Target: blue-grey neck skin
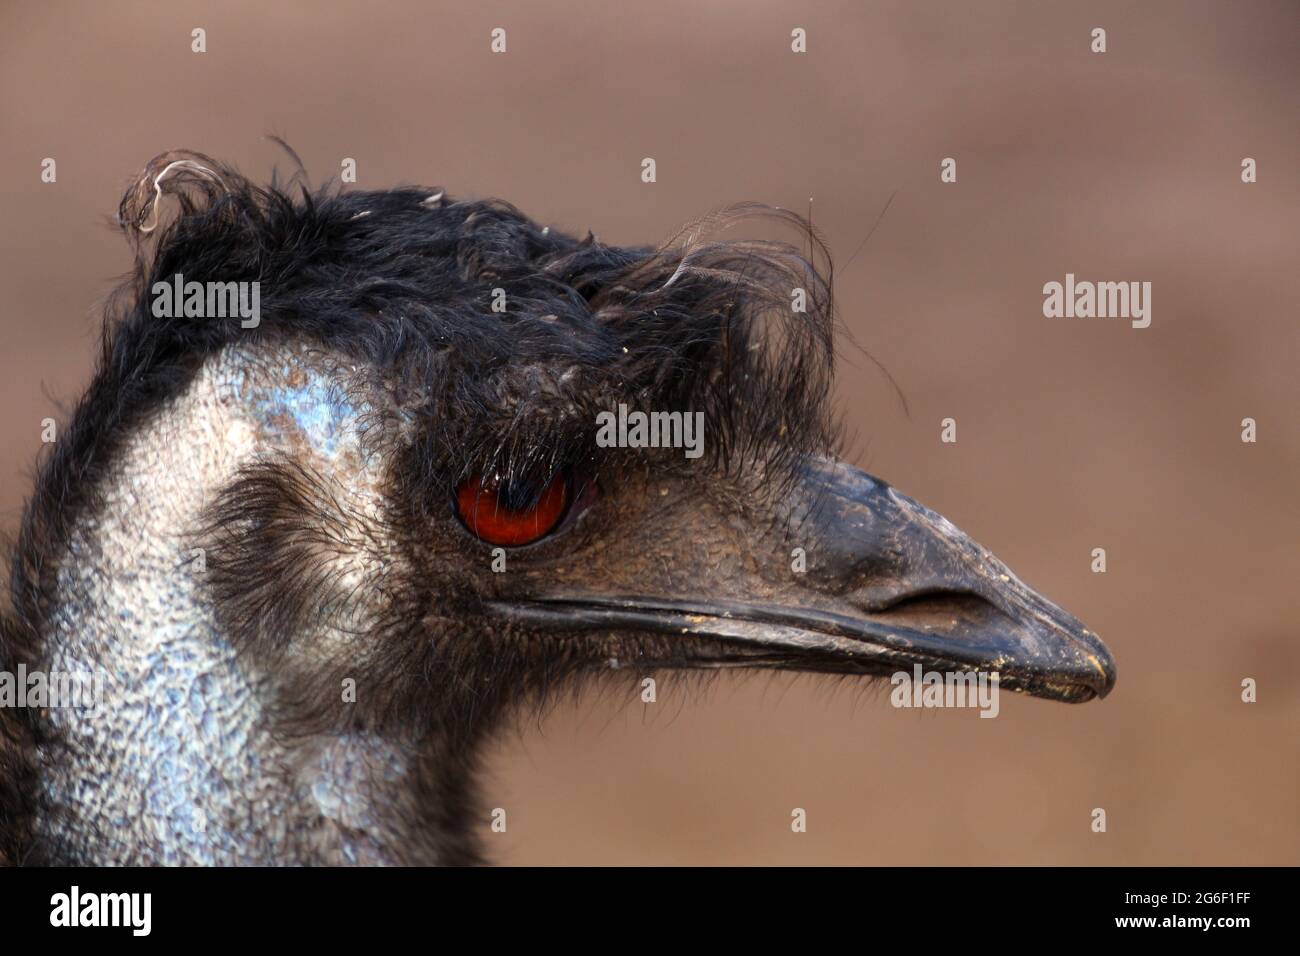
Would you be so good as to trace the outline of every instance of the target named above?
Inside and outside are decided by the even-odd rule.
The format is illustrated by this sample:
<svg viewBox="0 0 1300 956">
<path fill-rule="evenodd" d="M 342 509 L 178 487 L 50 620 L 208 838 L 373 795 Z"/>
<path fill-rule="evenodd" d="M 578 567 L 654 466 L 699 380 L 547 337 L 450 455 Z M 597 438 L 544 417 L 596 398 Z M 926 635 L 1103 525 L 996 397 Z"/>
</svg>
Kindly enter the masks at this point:
<svg viewBox="0 0 1300 956">
<path fill-rule="evenodd" d="M 190 550 L 191 536 L 212 497 L 246 465 L 268 454 L 291 455 L 339 482 L 354 522 L 378 512 L 381 462 L 358 427 L 369 411 L 356 405 L 355 371 L 318 354 L 286 347 L 260 359 L 229 349 L 207 363 L 186 393 L 161 409 L 132 439 L 99 490 L 102 506 L 81 521 L 59 569 L 58 602 L 45 634 L 46 669 L 103 675 L 103 698 L 96 709 L 51 709 L 50 718 L 63 742 L 37 752 L 42 807 L 36 833 L 54 859 L 99 864 L 398 863 L 403 846 L 404 782 L 414 756 L 405 747 L 362 734 L 287 739 L 275 732 L 270 679 L 229 644 L 203 598 L 204 557 Z M 370 563 L 387 560 L 365 528 L 356 528 L 357 550 L 330 558 L 355 565 L 341 572 L 363 574 Z M 317 633 L 297 636 L 306 653 L 344 653 L 341 636 L 325 626 Z M 350 626 L 364 625 L 368 608 L 360 603 L 349 609 Z"/>
</svg>

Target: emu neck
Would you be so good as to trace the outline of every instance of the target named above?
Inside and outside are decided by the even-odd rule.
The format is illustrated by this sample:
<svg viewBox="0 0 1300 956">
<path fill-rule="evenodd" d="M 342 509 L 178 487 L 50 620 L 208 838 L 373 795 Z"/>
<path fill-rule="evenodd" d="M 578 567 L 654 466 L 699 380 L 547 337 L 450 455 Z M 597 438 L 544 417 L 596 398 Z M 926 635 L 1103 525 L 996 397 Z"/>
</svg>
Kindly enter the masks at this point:
<svg viewBox="0 0 1300 956">
<path fill-rule="evenodd" d="M 200 371 L 192 387 L 133 437 L 97 491 L 98 506 L 80 521 L 68 553 L 59 557 L 59 601 L 45 629 L 46 670 L 103 675 L 103 697 L 96 709 L 51 708 L 48 714 L 59 741 L 37 752 L 41 807 L 36 836 L 55 861 L 100 864 L 254 864 L 415 862 L 439 862 L 436 835 L 420 839 L 408 832 L 409 776 L 420 755 L 403 746 L 362 734 L 286 738 L 277 734 L 270 680 L 226 641 L 203 602 L 201 560 L 186 548 L 185 534 L 196 525 L 209 498 L 274 439 L 337 454 L 343 424 L 332 415 L 303 416 L 292 397 L 251 385 L 238 356 L 227 355 Z"/>
</svg>

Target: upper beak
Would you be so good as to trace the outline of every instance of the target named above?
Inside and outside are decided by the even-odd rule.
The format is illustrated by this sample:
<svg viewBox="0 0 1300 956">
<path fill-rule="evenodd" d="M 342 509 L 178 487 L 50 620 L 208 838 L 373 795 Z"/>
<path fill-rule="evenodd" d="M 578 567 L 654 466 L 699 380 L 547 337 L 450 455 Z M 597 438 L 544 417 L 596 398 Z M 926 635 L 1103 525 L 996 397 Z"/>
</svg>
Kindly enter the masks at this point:
<svg viewBox="0 0 1300 956">
<path fill-rule="evenodd" d="M 1002 562 L 939 515 L 873 477 L 842 463 L 817 460 L 806 466 L 789 521 L 791 547 L 803 547 L 807 563 L 802 573 L 784 551 L 776 556 L 781 562 L 742 582 L 734 597 L 709 597 L 708 592 L 669 595 L 597 594 L 569 587 L 518 601 L 490 603 L 491 609 L 528 624 L 567 630 L 643 631 L 706 638 L 712 650 L 672 662 L 685 666 L 760 666 L 839 673 L 888 674 L 921 665 L 925 670 L 996 673 L 1001 687 L 1055 700 L 1080 702 L 1107 695 L 1115 683 L 1115 662 L 1101 640 L 1078 620 L 1025 585 Z"/>
</svg>

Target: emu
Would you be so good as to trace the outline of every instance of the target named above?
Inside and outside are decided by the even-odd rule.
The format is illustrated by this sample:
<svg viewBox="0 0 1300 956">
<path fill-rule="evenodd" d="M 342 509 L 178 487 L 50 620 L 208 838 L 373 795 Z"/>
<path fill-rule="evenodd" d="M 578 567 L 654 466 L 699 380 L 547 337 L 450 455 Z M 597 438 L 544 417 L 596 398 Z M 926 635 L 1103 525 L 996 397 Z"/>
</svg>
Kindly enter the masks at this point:
<svg viewBox="0 0 1300 956">
<path fill-rule="evenodd" d="M 801 219 L 785 211 L 742 205 L 701 221 L 659 248 L 623 248 L 541 227 L 504 202 L 454 200 L 440 190 L 313 191 L 294 181 L 256 185 L 216 160 L 187 151 L 153 159 L 118 209 L 138 265 L 106 306 L 102 344 L 93 380 L 42 462 L 12 550 L 10 604 L 0 632 L 0 670 L 102 674 L 101 706 L 0 708 L 0 855 L 12 863 L 169 864 L 467 864 L 481 861 L 474 781 L 480 745 L 517 711 L 594 680 L 754 667 L 867 678 L 913 669 L 997 672 L 1003 688 L 1070 703 L 1107 695 L 1116 675 L 1104 644 L 942 517 L 837 457 L 842 438 L 829 407 L 835 325 L 824 246 Z M 703 413 L 703 454 L 596 443 L 597 421 L 622 406 L 643 413 Z M 259 283 L 261 320 L 154 313 L 151 289 L 180 275 L 200 282 Z M 812 241 L 809 256 L 787 243 L 714 238 L 751 215 L 799 226 Z M 794 288 L 806 290 L 807 310 L 791 310 Z"/>
</svg>

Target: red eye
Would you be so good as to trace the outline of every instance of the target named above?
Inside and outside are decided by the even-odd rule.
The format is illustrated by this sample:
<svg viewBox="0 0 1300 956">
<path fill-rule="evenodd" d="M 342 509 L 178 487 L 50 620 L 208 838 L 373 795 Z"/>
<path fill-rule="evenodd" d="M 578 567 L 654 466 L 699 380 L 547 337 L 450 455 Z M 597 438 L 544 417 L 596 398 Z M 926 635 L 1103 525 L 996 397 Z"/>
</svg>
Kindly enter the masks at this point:
<svg viewBox="0 0 1300 956">
<path fill-rule="evenodd" d="M 539 540 L 555 528 L 565 513 L 569 500 L 569 482 L 562 471 L 551 476 L 544 486 L 526 481 L 507 482 L 496 478 L 473 477 L 461 483 L 456 491 L 456 506 L 460 518 L 471 532 L 489 544 L 512 547 L 525 545 Z"/>
</svg>

